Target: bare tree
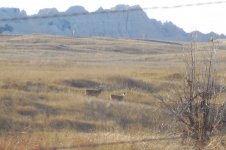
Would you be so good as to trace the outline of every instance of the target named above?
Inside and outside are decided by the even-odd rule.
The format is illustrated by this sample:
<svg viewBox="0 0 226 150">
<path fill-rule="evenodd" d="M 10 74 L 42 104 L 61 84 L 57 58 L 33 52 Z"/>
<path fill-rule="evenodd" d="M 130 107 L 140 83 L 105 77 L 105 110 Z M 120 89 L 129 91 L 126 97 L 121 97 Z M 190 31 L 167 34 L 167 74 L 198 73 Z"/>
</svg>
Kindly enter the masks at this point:
<svg viewBox="0 0 226 150">
<path fill-rule="evenodd" d="M 221 132 L 225 109 L 226 101 L 222 96 L 223 93 L 224 95 L 225 89 L 223 85 L 225 77 L 221 76 L 220 78 L 217 73 L 216 50 L 216 44 L 213 39 L 210 41 L 211 45 L 208 49 L 198 50 L 196 41 L 194 40 L 192 41 L 190 46 L 189 51 L 185 51 L 187 60 L 185 61 L 186 67 L 185 76 L 183 84 L 181 89 L 176 91 L 173 99 L 168 97 L 156 96 L 166 107 L 170 112 L 174 114 L 183 127 L 183 131 L 185 136 L 190 137 L 200 142 L 204 142 L 209 141 L 211 137 L 214 133 Z"/>
</svg>

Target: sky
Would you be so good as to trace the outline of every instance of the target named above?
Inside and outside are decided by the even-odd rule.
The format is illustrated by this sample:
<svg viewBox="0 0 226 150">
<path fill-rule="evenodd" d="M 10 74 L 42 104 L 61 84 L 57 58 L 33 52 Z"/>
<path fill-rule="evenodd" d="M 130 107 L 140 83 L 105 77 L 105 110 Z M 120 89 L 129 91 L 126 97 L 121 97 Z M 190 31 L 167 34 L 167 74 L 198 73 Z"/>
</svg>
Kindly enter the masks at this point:
<svg viewBox="0 0 226 150">
<path fill-rule="evenodd" d="M 145 10 L 149 18 L 153 18 L 163 22 L 167 21 L 171 21 L 179 27 L 183 28 L 186 32 L 190 32 L 196 30 L 198 30 L 204 33 L 208 33 L 212 31 L 220 34 L 222 33 L 226 35 L 226 3 L 219 4 L 200 6 L 191 7 L 187 7 L 172 9 L 159 9 Z M 85 9 L 89 11 L 93 11 L 97 10 L 101 6 L 105 9 L 111 8 L 118 4 L 139 5 L 144 8 L 150 7 L 161 6 L 170 6 L 184 4 L 208 2 L 215 2 L 219 0 L 159 0 L 1 0 L 0 7 L 14 7 L 19 8 L 26 11 L 29 15 L 38 13 L 39 10 L 43 8 L 56 8 L 60 11 L 65 11 L 71 6 L 79 5 L 85 7 Z M 225 2 L 226 0 L 220 0 Z"/>
</svg>

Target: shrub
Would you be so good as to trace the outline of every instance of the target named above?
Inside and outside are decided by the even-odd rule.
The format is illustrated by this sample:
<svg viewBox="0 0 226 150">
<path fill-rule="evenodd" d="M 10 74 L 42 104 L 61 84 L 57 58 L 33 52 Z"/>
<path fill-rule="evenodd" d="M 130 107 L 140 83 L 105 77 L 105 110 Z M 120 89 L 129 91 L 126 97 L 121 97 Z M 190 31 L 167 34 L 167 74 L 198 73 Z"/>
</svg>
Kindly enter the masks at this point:
<svg viewBox="0 0 226 150">
<path fill-rule="evenodd" d="M 224 87 L 217 77 L 216 49 L 214 41 L 210 42 L 212 43 L 210 50 L 204 50 L 202 56 L 206 54 L 208 55 L 204 59 L 197 56 L 197 45 L 195 41 L 193 41 L 190 50 L 188 60 L 186 60 L 186 68 L 185 75 L 181 89 L 177 90 L 173 92 L 174 97 L 172 99 L 170 96 L 166 97 L 162 96 L 156 96 L 176 117 L 182 126 L 183 132 L 186 137 L 190 137 L 194 139 L 198 142 L 204 143 L 209 141 L 212 135 L 218 132 L 222 132 L 222 125 L 224 118 L 225 106 L 226 102 L 224 99 L 223 102 L 220 98 L 224 91 Z"/>
</svg>

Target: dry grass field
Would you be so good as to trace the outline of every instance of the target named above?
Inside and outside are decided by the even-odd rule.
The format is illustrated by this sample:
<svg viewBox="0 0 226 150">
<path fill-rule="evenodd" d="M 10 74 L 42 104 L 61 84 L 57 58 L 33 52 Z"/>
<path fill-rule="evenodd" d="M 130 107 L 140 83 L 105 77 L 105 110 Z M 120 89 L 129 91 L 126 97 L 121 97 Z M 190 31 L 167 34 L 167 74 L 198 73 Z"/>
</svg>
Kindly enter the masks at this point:
<svg viewBox="0 0 226 150">
<path fill-rule="evenodd" d="M 29 35 L 25 36 L 0 36 L 0 149 L 6 150 L 39 149 L 46 148 L 77 149 L 86 150 L 90 149 L 99 150 L 121 150 L 178 149 L 184 148 L 189 149 L 195 148 L 188 142 L 182 143 L 182 139 L 170 139 L 170 138 L 179 136 L 179 132 L 180 126 L 177 125 L 175 120 L 159 101 L 152 96 L 155 94 L 165 94 L 170 93 L 170 90 L 178 88 L 183 81 L 184 61 L 184 54 L 183 47 L 186 43 L 133 40 L 104 38 L 86 38 L 64 37 L 41 35 Z M 220 41 L 218 55 L 220 73 L 224 72 L 226 60 L 226 42 Z M 86 89 L 96 89 L 101 87 L 102 91 L 97 97 L 86 95 Z M 120 94 L 127 93 L 122 101 L 116 101 L 110 100 L 110 94 Z M 217 145 L 219 149 L 224 149 L 223 144 L 219 144 L 217 138 L 207 146 L 207 149 L 214 149 Z M 168 137 L 169 139 L 159 140 L 142 141 L 142 139 L 159 139 Z M 137 141 L 132 143 L 123 143 L 113 144 L 120 141 Z M 200 47 L 205 47 L 209 44 L 204 43 L 200 43 Z M 87 145 L 87 147 L 76 148 L 76 145 Z M 96 146 L 91 144 L 102 143 L 102 145 Z"/>
</svg>

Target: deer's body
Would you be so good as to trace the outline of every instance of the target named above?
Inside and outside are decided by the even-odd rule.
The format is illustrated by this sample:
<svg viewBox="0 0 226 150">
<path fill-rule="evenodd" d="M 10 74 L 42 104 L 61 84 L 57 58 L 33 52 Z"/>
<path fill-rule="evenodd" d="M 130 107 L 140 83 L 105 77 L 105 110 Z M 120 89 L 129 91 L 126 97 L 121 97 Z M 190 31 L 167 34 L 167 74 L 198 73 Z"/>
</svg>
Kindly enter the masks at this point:
<svg viewBox="0 0 226 150">
<path fill-rule="evenodd" d="M 101 89 L 86 89 L 86 95 L 89 96 L 97 96 L 95 97 L 99 96 L 102 91 Z"/>
<path fill-rule="evenodd" d="M 110 97 L 111 100 L 122 101 L 125 95 L 125 93 L 121 94 L 123 95 L 119 95 L 111 94 Z"/>
</svg>

